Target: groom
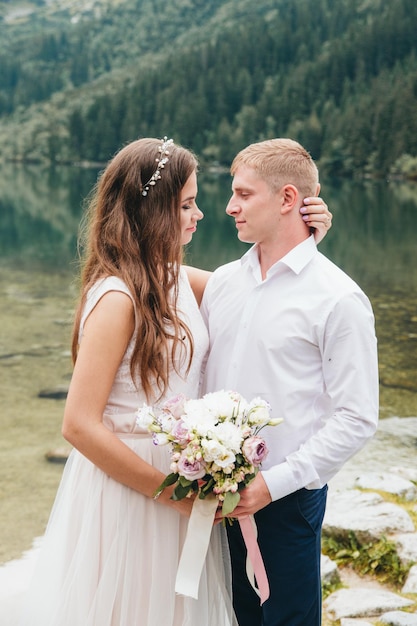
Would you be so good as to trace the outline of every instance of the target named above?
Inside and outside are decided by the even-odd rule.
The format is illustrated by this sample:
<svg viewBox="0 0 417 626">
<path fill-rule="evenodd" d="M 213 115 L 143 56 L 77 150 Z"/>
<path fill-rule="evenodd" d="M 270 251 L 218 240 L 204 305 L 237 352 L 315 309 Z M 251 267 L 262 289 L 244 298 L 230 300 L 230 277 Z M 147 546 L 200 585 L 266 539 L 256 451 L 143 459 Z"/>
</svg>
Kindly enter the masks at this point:
<svg viewBox="0 0 417 626">
<path fill-rule="evenodd" d="M 303 147 L 290 139 L 275 139 L 250 145 L 237 155 L 231 167 L 233 193 L 225 211 L 235 220 L 238 237 L 241 241 L 255 244 L 243 257 L 216 270 L 207 285 L 202 305 L 210 336 L 210 352 L 205 375 L 205 392 L 221 389 L 237 390 L 249 400 L 259 395 L 270 403 L 273 417 L 284 417 L 283 425 L 262 431 L 270 452 L 256 478 L 241 494 L 241 499 L 232 517 L 254 515 L 258 531 L 258 540 L 270 585 L 270 597 L 262 606 L 248 581 L 245 570 L 246 550 L 237 522 L 228 528 L 233 574 L 234 605 L 240 626 L 321 626 L 321 580 L 320 576 L 321 530 L 326 501 L 327 482 L 375 433 L 378 416 L 378 381 L 377 352 L 373 313 L 368 299 L 356 283 L 317 250 L 313 236 L 309 236 L 299 213 L 304 197 L 318 195 L 320 187 L 316 165 Z"/>
</svg>

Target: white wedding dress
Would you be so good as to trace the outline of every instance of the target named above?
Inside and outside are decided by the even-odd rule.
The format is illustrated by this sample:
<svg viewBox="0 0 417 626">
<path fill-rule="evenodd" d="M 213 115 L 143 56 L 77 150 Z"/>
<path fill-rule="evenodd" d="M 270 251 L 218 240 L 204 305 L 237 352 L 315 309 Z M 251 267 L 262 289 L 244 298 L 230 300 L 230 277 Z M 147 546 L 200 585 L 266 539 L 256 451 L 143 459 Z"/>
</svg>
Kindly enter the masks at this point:
<svg viewBox="0 0 417 626">
<path fill-rule="evenodd" d="M 236 624 L 232 609 L 227 546 L 223 528 L 219 525 L 213 529 L 210 545 L 200 582 L 198 600 L 178 595 L 174 590 L 176 573 L 188 521 L 173 510 L 122 485 L 108 476 L 77 451 L 73 450 L 67 462 L 43 541 L 30 590 L 23 603 L 21 626 L 229 626 Z M 149 463 L 169 474 L 170 447 L 153 445 L 150 435 L 142 431 L 135 424 L 135 413 L 145 400 L 144 394 L 136 389 L 130 376 L 129 359 L 133 346 L 131 342 L 116 377 L 104 416 L 104 423 L 130 448 Z M 194 336 L 194 356 L 191 369 L 185 379 L 173 373 L 170 379 L 170 389 L 166 397 L 182 392 L 189 397 L 197 397 L 202 363 L 208 348 L 208 335 L 186 275 L 182 268 L 181 272 L 178 307 Z M 119 278 L 111 277 L 100 281 L 90 291 L 81 323 L 81 332 L 85 320 L 104 293 L 112 289 L 130 294 Z"/>
</svg>

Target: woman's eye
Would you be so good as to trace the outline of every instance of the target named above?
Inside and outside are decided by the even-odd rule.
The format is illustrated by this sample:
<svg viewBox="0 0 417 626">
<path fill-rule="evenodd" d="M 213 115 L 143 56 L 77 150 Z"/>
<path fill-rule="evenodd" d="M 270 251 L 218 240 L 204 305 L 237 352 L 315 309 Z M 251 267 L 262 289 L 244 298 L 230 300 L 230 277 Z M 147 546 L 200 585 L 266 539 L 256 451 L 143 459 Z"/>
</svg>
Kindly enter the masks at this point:
<svg viewBox="0 0 417 626">
<path fill-rule="evenodd" d="M 186 210 L 188 210 L 192 208 L 191 205 L 190 205 L 186 204 L 188 205 L 183 205 L 182 208 Z"/>
</svg>

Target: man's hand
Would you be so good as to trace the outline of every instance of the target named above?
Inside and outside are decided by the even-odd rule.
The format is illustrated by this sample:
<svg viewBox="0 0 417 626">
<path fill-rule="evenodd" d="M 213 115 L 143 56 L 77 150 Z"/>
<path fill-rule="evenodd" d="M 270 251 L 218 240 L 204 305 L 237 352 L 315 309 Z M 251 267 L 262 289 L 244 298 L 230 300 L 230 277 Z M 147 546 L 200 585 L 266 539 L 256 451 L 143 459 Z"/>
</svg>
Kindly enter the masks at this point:
<svg viewBox="0 0 417 626">
<path fill-rule="evenodd" d="M 241 497 L 239 503 L 230 515 L 233 518 L 245 517 L 253 514 L 271 503 L 271 496 L 261 472 L 258 472 L 256 476 L 251 483 L 240 492 Z M 219 508 L 216 514 L 216 521 L 223 519 L 221 512 L 221 508 Z"/>
</svg>

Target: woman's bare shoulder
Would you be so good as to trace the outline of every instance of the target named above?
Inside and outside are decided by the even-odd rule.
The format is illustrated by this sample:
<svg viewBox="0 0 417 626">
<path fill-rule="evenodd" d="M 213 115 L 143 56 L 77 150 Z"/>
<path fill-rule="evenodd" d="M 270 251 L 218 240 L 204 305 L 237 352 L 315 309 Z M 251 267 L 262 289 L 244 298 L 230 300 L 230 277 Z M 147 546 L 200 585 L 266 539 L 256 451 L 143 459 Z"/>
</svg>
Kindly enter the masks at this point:
<svg viewBox="0 0 417 626">
<path fill-rule="evenodd" d="M 194 267 L 190 266 L 184 266 L 188 276 L 188 278 L 198 304 L 200 305 L 202 300 L 205 288 L 208 280 L 212 273 L 212 272 Z"/>
</svg>

